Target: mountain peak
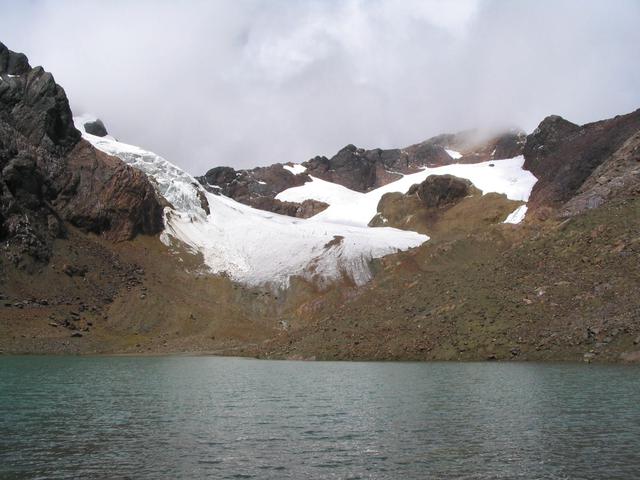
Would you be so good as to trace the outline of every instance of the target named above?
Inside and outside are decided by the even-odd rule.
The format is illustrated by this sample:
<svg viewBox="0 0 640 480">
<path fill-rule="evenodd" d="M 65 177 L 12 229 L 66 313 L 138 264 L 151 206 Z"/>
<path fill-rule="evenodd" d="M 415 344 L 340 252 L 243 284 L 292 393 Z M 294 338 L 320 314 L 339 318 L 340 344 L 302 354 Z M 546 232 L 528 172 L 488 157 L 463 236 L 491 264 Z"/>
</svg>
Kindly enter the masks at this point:
<svg viewBox="0 0 640 480">
<path fill-rule="evenodd" d="M 25 54 L 11 51 L 4 44 L 0 42 L 0 74 L 5 73 L 9 75 L 21 75 L 27 72 L 31 69 L 27 58 Z"/>
</svg>

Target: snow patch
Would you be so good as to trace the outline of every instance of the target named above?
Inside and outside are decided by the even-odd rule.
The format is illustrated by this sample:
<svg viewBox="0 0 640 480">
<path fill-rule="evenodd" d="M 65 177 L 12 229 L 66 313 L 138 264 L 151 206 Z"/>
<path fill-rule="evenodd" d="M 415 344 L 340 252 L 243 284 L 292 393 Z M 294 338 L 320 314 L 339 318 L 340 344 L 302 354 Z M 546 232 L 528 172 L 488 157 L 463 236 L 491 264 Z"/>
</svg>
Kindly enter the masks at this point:
<svg viewBox="0 0 640 480">
<path fill-rule="evenodd" d="M 527 205 L 522 205 L 515 210 L 507 216 L 503 223 L 512 224 L 518 224 L 524 220 L 528 208 Z"/>
<path fill-rule="evenodd" d="M 300 164 L 286 165 L 286 164 L 282 166 L 285 169 L 296 175 L 299 174 L 304 173 L 307 169 L 306 167 Z"/>
<path fill-rule="evenodd" d="M 446 153 L 455 160 L 456 160 L 460 159 L 463 155 L 459 152 L 454 150 L 446 149 L 445 148 Z"/>
</svg>

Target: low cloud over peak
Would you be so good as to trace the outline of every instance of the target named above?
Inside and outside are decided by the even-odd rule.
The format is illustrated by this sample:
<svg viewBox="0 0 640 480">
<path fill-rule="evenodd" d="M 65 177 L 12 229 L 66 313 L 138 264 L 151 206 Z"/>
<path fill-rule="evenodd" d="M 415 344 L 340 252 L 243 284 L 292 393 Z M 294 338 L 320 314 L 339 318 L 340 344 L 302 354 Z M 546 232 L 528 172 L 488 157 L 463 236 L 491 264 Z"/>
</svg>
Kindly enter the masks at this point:
<svg viewBox="0 0 640 480">
<path fill-rule="evenodd" d="M 103 118 L 110 132 L 124 141 L 153 149 L 196 175 L 215 165 L 246 167 L 276 162 L 303 161 L 316 154 L 331 155 L 348 142 L 365 147 L 404 146 L 443 132 L 477 127 L 487 129 L 516 125 L 530 131 L 545 116 L 554 112 L 580 124 L 640 107 L 640 29 L 640 3 L 634 0 L 613 2 L 580 0 L 514 2 L 473 0 L 456 2 L 406 0 L 270 2 L 247 0 L 174 2 L 144 1 L 83 2 L 47 1 L 17 2 L 0 0 L 2 39 L 9 48 L 27 53 L 33 65 L 43 64 L 65 88 L 75 113 L 91 112 Z"/>
</svg>

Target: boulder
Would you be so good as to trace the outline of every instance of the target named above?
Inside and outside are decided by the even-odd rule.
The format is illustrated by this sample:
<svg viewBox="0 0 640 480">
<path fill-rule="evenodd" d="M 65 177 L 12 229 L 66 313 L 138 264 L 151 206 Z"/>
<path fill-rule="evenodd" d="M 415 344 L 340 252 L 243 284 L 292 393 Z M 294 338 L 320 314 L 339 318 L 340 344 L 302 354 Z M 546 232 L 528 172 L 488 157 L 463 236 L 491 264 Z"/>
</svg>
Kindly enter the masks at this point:
<svg viewBox="0 0 640 480">
<path fill-rule="evenodd" d="M 104 124 L 100 119 L 96 119 L 96 120 L 89 122 L 84 123 L 84 128 L 87 133 L 93 135 L 100 137 L 105 137 L 108 133 L 106 128 Z"/>
<path fill-rule="evenodd" d="M 431 175 L 421 183 L 412 186 L 406 194 L 411 195 L 416 194 L 418 197 L 427 208 L 436 208 L 454 204 L 458 201 L 470 195 L 475 188 L 469 180 L 456 177 L 452 175 Z"/>
</svg>

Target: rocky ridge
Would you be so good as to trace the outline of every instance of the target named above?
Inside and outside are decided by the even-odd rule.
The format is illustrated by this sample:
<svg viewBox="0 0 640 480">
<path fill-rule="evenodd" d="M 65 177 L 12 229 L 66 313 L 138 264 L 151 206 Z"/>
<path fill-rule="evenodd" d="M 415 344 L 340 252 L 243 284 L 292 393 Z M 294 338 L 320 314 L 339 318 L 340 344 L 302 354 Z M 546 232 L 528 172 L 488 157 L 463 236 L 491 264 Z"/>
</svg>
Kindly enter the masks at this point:
<svg viewBox="0 0 640 480">
<path fill-rule="evenodd" d="M 539 180 L 532 191 L 531 200 L 531 209 L 543 218 L 560 208 L 564 215 L 576 214 L 601 205 L 606 199 L 618 194 L 634 194 L 638 171 L 638 133 L 640 129 L 640 109 L 631 113 L 600 121 L 579 126 L 555 115 L 545 118 L 534 132 L 528 136 L 524 149 L 525 165 Z"/>
<path fill-rule="evenodd" d="M 252 207 L 277 213 L 304 218 L 315 215 L 326 208 L 326 204 L 317 201 L 309 204 L 302 204 L 294 202 L 283 202 L 275 198 L 282 191 L 309 182 L 313 177 L 341 185 L 357 192 L 367 192 L 393 182 L 404 175 L 418 172 L 421 168 L 447 165 L 453 163 L 474 163 L 511 158 L 521 154 L 526 137 L 523 131 L 514 130 L 494 135 L 471 131 L 436 136 L 424 142 L 401 149 L 363 149 L 350 144 L 338 151 L 333 157 L 317 156 L 299 165 L 297 171 L 293 164 L 276 164 L 266 167 L 237 171 L 230 167 L 215 167 L 197 179 L 211 193 L 220 193 Z"/>
<path fill-rule="evenodd" d="M 56 84 L 53 76 L 41 67 L 32 68 L 23 54 L 13 52 L 0 43 L 0 206 L 0 240 L 4 241 L 4 254 L 14 262 L 31 259 L 46 261 L 50 256 L 53 239 L 65 237 L 65 222 L 116 241 L 130 239 L 139 233 L 156 235 L 162 228 L 161 208 L 153 188 L 144 174 L 125 165 L 117 159 L 96 150 L 83 140 L 74 126 L 68 101 L 63 88 Z"/>
</svg>

